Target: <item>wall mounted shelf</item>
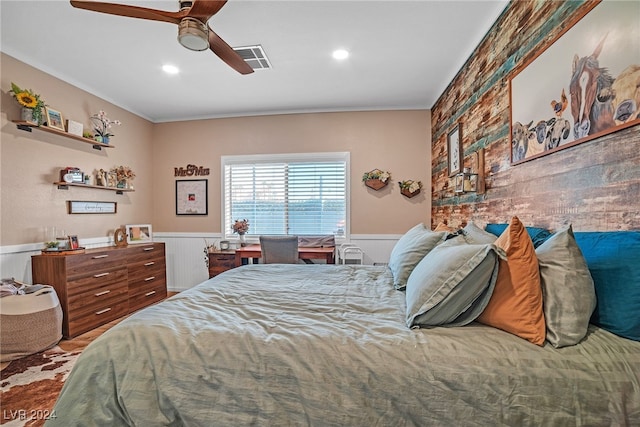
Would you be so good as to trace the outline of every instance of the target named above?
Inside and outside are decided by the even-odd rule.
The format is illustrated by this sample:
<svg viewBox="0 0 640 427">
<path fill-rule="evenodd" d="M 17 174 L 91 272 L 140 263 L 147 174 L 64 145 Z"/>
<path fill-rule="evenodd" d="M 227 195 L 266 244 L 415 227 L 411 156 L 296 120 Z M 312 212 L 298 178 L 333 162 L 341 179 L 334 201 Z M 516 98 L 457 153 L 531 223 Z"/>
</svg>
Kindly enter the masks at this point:
<svg viewBox="0 0 640 427">
<path fill-rule="evenodd" d="M 53 184 L 57 186 L 58 189 L 68 190 L 69 186 L 78 187 L 82 187 L 86 188 L 103 190 L 114 191 L 118 194 L 122 194 L 126 192 L 133 192 L 136 190 L 123 188 L 113 187 L 107 187 L 103 186 L 89 185 L 81 183 L 54 182 Z"/>
<path fill-rule="evenodd" d="M 91 139 L 76 135 L 56 129 L 45 126 L 40 126 L 29 122 L 17 120 L 12 120 L 17 126 L 18 129 L 29 132 L 32 132 L 32 129 L 36 129 L 45 132 L 61 136 L 78 141 L 92 145 L 94 149 L 99 150 L 103 148 L 114 148 L 114 146 L 109 144 L 102 143 Z"/>
</svg>

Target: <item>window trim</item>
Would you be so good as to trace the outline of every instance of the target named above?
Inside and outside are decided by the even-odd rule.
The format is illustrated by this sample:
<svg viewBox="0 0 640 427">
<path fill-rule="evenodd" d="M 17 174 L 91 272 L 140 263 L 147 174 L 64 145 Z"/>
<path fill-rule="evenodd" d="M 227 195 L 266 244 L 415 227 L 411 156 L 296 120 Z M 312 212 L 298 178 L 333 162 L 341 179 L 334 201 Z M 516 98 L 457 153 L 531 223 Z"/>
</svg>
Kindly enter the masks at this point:
<svg viewBox="0 0 640 427">
<path fill-rule="evenodd" d="M 350 192 L 351 187 L 350 182 L 350 152 L 320 152 L 318 153 L 292 153 L 270 154 L 230 155 L 221 156 L 220 165 L 221 204 L 220 205 L 221 222 L 220 226 L 222 239 L 228 239 L 235 235 L 226 229 L 225 212 L 226 187 L 225 176 L 225 166 L 236 164 L 261 163 L 314 162 L 345 161 L 345 232 L 343 236 L 336 236 L 336 244 L 350 240 L 350 199 L 351 201 Z"/>
</svg>

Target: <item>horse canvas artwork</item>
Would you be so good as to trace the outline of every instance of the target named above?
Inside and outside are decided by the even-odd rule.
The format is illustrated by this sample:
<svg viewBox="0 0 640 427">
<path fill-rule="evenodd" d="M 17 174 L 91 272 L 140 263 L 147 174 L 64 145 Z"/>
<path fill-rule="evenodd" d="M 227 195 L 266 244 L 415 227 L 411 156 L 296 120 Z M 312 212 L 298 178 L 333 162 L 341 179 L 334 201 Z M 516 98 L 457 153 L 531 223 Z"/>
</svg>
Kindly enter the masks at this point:
<svg viewBox="0 0 640 427">
<path fill-rule="evenodd" d="M 580 20 L 563 34 L 549 47 L 517 73 L 511 80 L 511 125 L 512 163 L 522 162 L 582 143 L 602 135 L 640 123 L 640 2 L 621 2 L 605 0 L 599 3 Z"/>
</svg>

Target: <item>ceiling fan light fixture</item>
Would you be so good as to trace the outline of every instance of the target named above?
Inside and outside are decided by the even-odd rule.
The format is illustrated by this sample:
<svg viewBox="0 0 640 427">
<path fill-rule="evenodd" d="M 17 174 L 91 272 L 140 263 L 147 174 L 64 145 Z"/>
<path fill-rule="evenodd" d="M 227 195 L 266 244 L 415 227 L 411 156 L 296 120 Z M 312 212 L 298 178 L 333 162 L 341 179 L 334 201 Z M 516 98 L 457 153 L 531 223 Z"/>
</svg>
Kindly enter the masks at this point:
<svg viewBox="0 0 640 427">
<path fill-rule="evenodd" d="M 189 17 L 184 17 L 179 24 L 179 29 L 178 40 L 181 45 L 188 49 L 196 51 L 202 51 L 209 48 L 208 33 L 207 26 L 197 19 Z"/>
</svg>

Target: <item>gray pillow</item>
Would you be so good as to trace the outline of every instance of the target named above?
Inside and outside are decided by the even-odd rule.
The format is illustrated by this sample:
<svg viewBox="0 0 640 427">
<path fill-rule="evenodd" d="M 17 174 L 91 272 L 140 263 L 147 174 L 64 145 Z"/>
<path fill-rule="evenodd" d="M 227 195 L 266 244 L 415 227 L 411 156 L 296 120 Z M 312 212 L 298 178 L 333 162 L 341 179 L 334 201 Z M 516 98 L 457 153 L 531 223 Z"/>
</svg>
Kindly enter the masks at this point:
<svg viewBox="0 0 640 427">
<path fill-rule="evenodd" d="M 416 265 L 420 262 L 425 255 L 431 251 L 434 247 L 443 242 L 448 232 L 434 232 L 424 226 L 424 224 L 420 223 L 409 230 L 401 237 L 392 250 L 388 265 L 391 270 L 393 276 L 395 289 L 404 290 L 406 285 L 406 281 Z"/>
<path fill-rule="evenodd" d="M 406 288 L 406 301 L 407 309 L 406 322 L 409 327 L 446 325 L 451 326 L 461 326 L 470 323 L 480 315 L 486 306 L 493 292 L 498 272 L 498 256 L 503 252 L 493 244 L 466 244 L 463 239 L 456 238 L 436 247 L 415 267 L 408 280 Z"/>
<path fill-rule="evenodd" d="M 466 226 L 462 229 L 463 233 L 462 233 L 466 241 L 471 244 L 482 244 L 493 243 L 498 237 L 484 230 L 471 221 L 469 221 Z"/>
<path fill-rule="evenodd" d="M 573 345 L 581 341 L 586 335 L 590 318 L 596 306 L 596 297 L 594 283 L 582 253 L 575 240 L 572 227 L 570 226 L 553 235 L 535 250 L 538 259 L 543 295 L 543 306 L 547 331 L 546 339 L 556 348 Z"/>
</svg>

